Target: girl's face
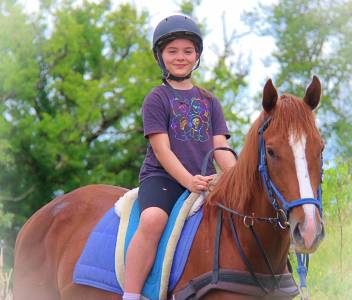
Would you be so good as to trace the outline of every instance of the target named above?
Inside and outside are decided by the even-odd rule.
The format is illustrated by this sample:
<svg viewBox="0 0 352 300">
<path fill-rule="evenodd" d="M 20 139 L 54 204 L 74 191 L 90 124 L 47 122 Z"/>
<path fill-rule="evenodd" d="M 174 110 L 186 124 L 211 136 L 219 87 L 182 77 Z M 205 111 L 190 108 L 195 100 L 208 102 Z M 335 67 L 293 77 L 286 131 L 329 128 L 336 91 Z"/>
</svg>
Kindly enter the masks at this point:
<svg viewBox="0 0 352 300">
<path fill-rule="evenodd" d="M 197 54 L 193 42 L 187 39 L 176 39 L 166 45 L 162 52 L 162 57 L 167 70 L 173 75 L 178 77 L 182 77 L 188 75 L 192 70 L 197 60 Z"/>
</svg>

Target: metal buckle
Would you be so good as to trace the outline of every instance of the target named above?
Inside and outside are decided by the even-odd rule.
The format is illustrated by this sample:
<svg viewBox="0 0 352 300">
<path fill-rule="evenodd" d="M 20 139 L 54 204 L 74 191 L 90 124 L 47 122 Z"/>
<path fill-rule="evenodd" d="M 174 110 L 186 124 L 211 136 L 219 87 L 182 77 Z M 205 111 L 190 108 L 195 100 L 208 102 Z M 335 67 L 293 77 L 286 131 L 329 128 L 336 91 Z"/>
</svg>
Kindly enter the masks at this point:
<svg viewBox="0 0 352 300">
<path fill-rule="evenodd" d="M 289 227 L 290 225 L 287 219 L 286 212 L 285 214 L 284 210 L 280 209 L 278 210 L 277 211 L 277 216 L 278 224 L 281 229 L 285 229 Z"/>
<path fill-rule="evenodd" d="M 245 215 L 243 220 L 244 226 L 248 228 L 254 225 L 254 218 L 250 216 Z M 249 218 L 251 221 L 249 224 L 247 221 Z"/>
<path fill-rule="evenodd" d="M 301 300 L 309 300 L 310 298 L 308 287 L 302 287 L 300 286 L 298 287 Z"/>
</svg>

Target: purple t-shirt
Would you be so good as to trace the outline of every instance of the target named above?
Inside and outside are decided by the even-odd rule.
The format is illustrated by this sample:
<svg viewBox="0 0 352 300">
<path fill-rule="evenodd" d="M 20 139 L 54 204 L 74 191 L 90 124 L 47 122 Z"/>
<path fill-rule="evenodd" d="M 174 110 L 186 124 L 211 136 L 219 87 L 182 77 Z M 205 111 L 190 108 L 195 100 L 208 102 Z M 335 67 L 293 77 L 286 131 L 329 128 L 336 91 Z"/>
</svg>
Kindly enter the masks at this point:
<svg viewBox="0 0 352 300">
<path fill-rule="evenodd" d="M 173 91 L 168 87 L 163 85 L 155 88 L 144 100 L 142 111 L 144 134 L 146 138 L 151 134 L 158 133 L 167 133 L 169 137 L 171 149 L 186 169 L 193 175 L 200 174 L 203 160 L 206 155 L 213 147 L 213 135 L 225 135 L 228 139 L 230 136 L 219 101 L 214 97 L 206 97 L 196 86 L 189 90 L 179 90 Z M 140 182 L 151 176 L 164 176 L 173 179 L 160 164 L 156 157 L 150 144 L 149 143 L 146 154 L 139 176 Z M 216 169 L 209 163 L 207 171 L 207 175 L 214 174 Z"/>
</svg>

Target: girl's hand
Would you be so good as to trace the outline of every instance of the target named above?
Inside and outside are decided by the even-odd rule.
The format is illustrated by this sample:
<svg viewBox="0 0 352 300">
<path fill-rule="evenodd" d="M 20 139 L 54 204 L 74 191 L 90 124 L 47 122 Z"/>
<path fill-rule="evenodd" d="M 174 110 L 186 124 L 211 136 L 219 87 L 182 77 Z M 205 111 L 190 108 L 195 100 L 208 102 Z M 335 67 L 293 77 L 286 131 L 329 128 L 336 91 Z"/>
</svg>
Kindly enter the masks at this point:
<svg viewBox="0 0 352 300">
<path fill-rule="evenodd" d="M 191 180 L 191 181 L 188 186 L 188 190 L 192 192 L 199 193 L 206 191 L 208 189 L 208 185 L 211 180 L 212 180 L 213 176 L 206 176 L 198 175 L 194 175 Z"/>
</svg>

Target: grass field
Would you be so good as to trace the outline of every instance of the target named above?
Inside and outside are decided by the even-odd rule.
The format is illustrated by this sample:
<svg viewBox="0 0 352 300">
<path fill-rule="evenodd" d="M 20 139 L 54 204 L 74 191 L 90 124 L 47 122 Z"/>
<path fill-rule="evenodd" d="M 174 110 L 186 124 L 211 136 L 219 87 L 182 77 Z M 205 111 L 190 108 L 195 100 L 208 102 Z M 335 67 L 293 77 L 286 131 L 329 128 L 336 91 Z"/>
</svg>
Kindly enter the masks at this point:
<svg viewBox="0 0 352 300">
<path fill-rule="evenodd" d="M 311 299 L 316 300 L 326 300 L 330 299 L 339 300 L 343 300 L 352 299 L 352 243 L 352 224 L 343 225 L 342 230 L 342 245 L 341 242 L 340 228 L 332 223 L 333 222 L 326 221 L 326 237 L 317 252 L 311 255 L 308 277 L 308 286 L 310 291 Z"/>
<path fill-rule="evenodd" d="M 4 269 L 3 250 L 4 249 L 0 248 L 0 300 L 12 300 L 12 293 L 11 289 L 12 269 L 11 269 L 7 271 Z"/>
</svg>

